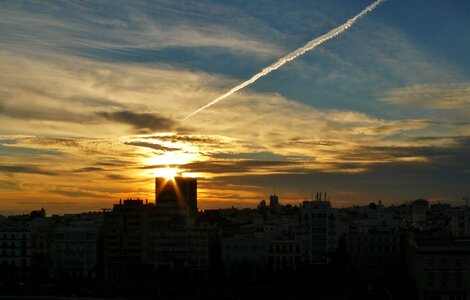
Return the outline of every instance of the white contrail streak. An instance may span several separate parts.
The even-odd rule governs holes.
[[[342,33],[351,27],[357,20],[373,10],[381,3],[386,0],[378,0],[367,7],[354,17],[350,19],[345,23],[335,28],[323,35],[310,41],[302,47],[289,53],[271,65],[267,67],[249,79],[234,87],[222,95],[188,115],[182,120],[184,121],[192,116],[213,105],[227,97],[253,83],[262,77],[279,68],[288,62],[293,60],[318,46]]]

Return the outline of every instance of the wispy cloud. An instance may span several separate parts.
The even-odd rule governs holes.
[[[443,110],[470,110],[470,83],[454,83],[452,84],[432,84],[414,85],[406,87],[392,89],[387,91],[382,99],[384,101],[390,103],[409,106],[418,106]]]
[[[262,36],[254,36],[249,31],[241,32],[230,26],[216,26],[209,23],[201,23],[201,18],[188,18],[178,21],[174,18],[175,12],[168,9],[171,5],[162,2],[153,4],[133,3],[117,7],[112,1],[100,3],[101,8],[106,7],[110,14],[100,14],[97,10],[91,9],[89,5],[69,2],[55,3],[45,1],[34,5],[34,9],[25,3],[4,2],[0,16],[0,27],[3,38],[2,44],[11,45],[29,45],[34,44],[37,49],[60,52],[64,51],[73,52],[78,55],[93,55],[94,50],[104,50],[110,57],[113,53],[120,53],[130,50],[147,49],[152,50],[163,49],[169,47],[206,47],[226,49],[234,54],[241,53],[249,53],[253,55],[268,56],[279,54],[281,47],[263,40]]]
[[[164,152],[172,151],[176,151],[181,150],[181,148],[173,147],[169,147],[154,143],[138,141],[135,141],[131,142],[127,142],[124,144],[129,145],[140,147],[150,148],[151,149]]]
[[[10,173],[25,173],[29,174],[48,175],[57,175],[57,173],[56,172],[48,171],[36,166],[16,165],[0,165],[0,170],[1,172]]]
[[[111,121],[127,124],[133,126],[138,133],[149,133],[161,131],[167,132],[172,130],[175,124],[173,120],[156,114],[146,113],[137,113],[130,111],[119,111],[115,112],[103,112],[97,113],[101,116]]]

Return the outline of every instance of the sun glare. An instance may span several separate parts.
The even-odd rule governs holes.
[[[180,170],[177,168],[158,168],[160,169],[156,169],[155,172],[156,177],[164,177],[168,179],[171,179],[181,174],[181,170]]]

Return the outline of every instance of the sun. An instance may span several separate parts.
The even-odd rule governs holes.
[[[155,176],[158,177],[163,177],[168,179],[172,179],[177,176],[181,174],[181,170],[177,168],[157,168],[159,169],[155,169]]]

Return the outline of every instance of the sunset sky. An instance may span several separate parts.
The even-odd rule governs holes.
[[[343,23],[374,1],[367,0],[287,1],[257,0],[178,1],[0,1],[0,214],[26,212],[43,207],[50,213],[64,213],[109,208],[121,198],[135,197],[154,199],[154,177],[160,175],[163,167],[179,168],[185,175],[199,177],[199,208],[252,207],[275,190],[282,203],[298,203],[320,191],[329,193],[333,205],[338,207],[381,200],[388,204],[421,198],[460,204],[462,197],[470,191],[470,0],[387,0],[345,32],[261,79],[247,88],[182,122],[183,118],[286,54]]]

